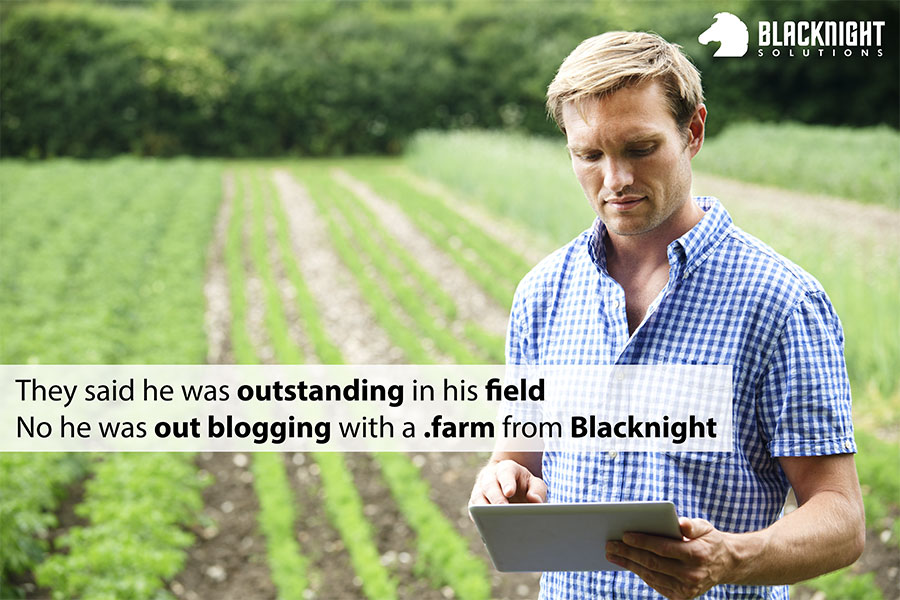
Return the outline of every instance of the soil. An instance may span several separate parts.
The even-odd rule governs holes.
[[[186,600],[205,600],[213,598],[224,600],[274,600],[277,596],[267,565],[265,541],[258,530],[256,518],[259,508],[247,455],[232,453],[202,453],[197,460],[198,468],[206,470],[214,477],[214,483],[204,490],[203,497],[205,507],[202,521],[204,525],[195,528],[196,543],[188,550],[188,557],[183,571],[169,583],[168,588],[176,597]]]
[[[362,453],[347,453],[345,457],[347,464],[353,475],[364,506],[364,513],[372,527],[382,563],[397,577],[399,596],[405,598],[441,600],[447,598],[441,591],[432,587],[426,578],[416,575],[415,567],[419,557],[415,545],[415,533],[405,521],[394,502],[384,500],[390,498],[390,492],[386,485],[378,475],[379,469],[370,455]]]
[[[286,468],[293,491],[297,499],[298,520],[296,526],[296,536],[304,556],[310,560],[310,581],[309,598],[317,598],[325,600],[335,600],[364,598],[361,588],[362,580],[353,576],[354,570],[340,535],[329,521],[324,509],[318,466],[310,455],[302,453],[284,454]]]
[[[421,232],[398,206],[380,197],[364,183],[354,178],[341,169],[333,169],[334,179],[354,194],[358,200],[365,203],[379,218],[383,227],[411,254],[415,257],[424,270],[442,285],[443,291],[455,299],[460,319],[464,321],[471,320],[487,331],[501,336],[505,334],[508,317],[507,309],[498,305],[479,287],[451,257],[436,247],[427,236]]]
[[[481,557],[489,566],[491,562],[478,532],[468,515],[468,499],[477,474],[486,463],[490,455],[482,453],[421,453],[412,456],[413,463],[420,467],[423,479],[429,483],[431,490],[431,499],[456,526],[458,531],[467,539],[471,553]],[[540,586],[540,573],[500,573],[489,567],[492,580],[492,598],[499,600],[521,600],[525,598],[537,598]]]

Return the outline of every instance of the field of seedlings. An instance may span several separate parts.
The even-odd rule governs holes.
[[[452,139],[425,136],[405,159],[351,159],[253,162],[119,159],[101,162],[0,162],[0,319],[6,325],[0,344],[2,363],[87,364],[501,363],[508,305],[518,280],[544,255],[590,224],[590,212],[565,165],[565,157],[536,142],[530,159],[503,149],[504,140],[467,139],[469,153],[458,153]],[[199,454],[0,454],[0,598],[233,599],[535,599],[539,580],[535,574],[497,574],[465,512],[470,487],[486,456],[474,454],[203,453]],[[857,463],[865,493],[869,533],[866,553],[855,566],[795,588],[796,598],[896,600],[900,571],[900,458],[897,313],[900,215],[896,210],[761,188],[712,176],[698,176],[694,191],[720,195],[737,222],[795,260],[823,281],[844,321],[860,452]],[[510,180],[507,199],[477,184],[485,169]]]

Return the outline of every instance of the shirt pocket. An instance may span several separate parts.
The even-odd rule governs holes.
[[[675,463],[679,465],[687,467],[692,466],[706,466],[718,464],[727,461],[733,456],[733,452],[729,451],[725,452],[665,452],[665,455]]]

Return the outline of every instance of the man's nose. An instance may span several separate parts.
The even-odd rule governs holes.
[[[615,159],[608,156],[604,171],[604,187],[614,193],[619,193],[628,186],[633,185],[633,177],[631,167],[627,160]]]

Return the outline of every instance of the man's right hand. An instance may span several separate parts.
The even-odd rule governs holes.
[[[479,473],[469,501],[469,505],[518,503],[536,503],[545,502],[547,497],[547,486],[541,478],[534,475],[524,466],[510,459],[497,462],[491,462]]]

